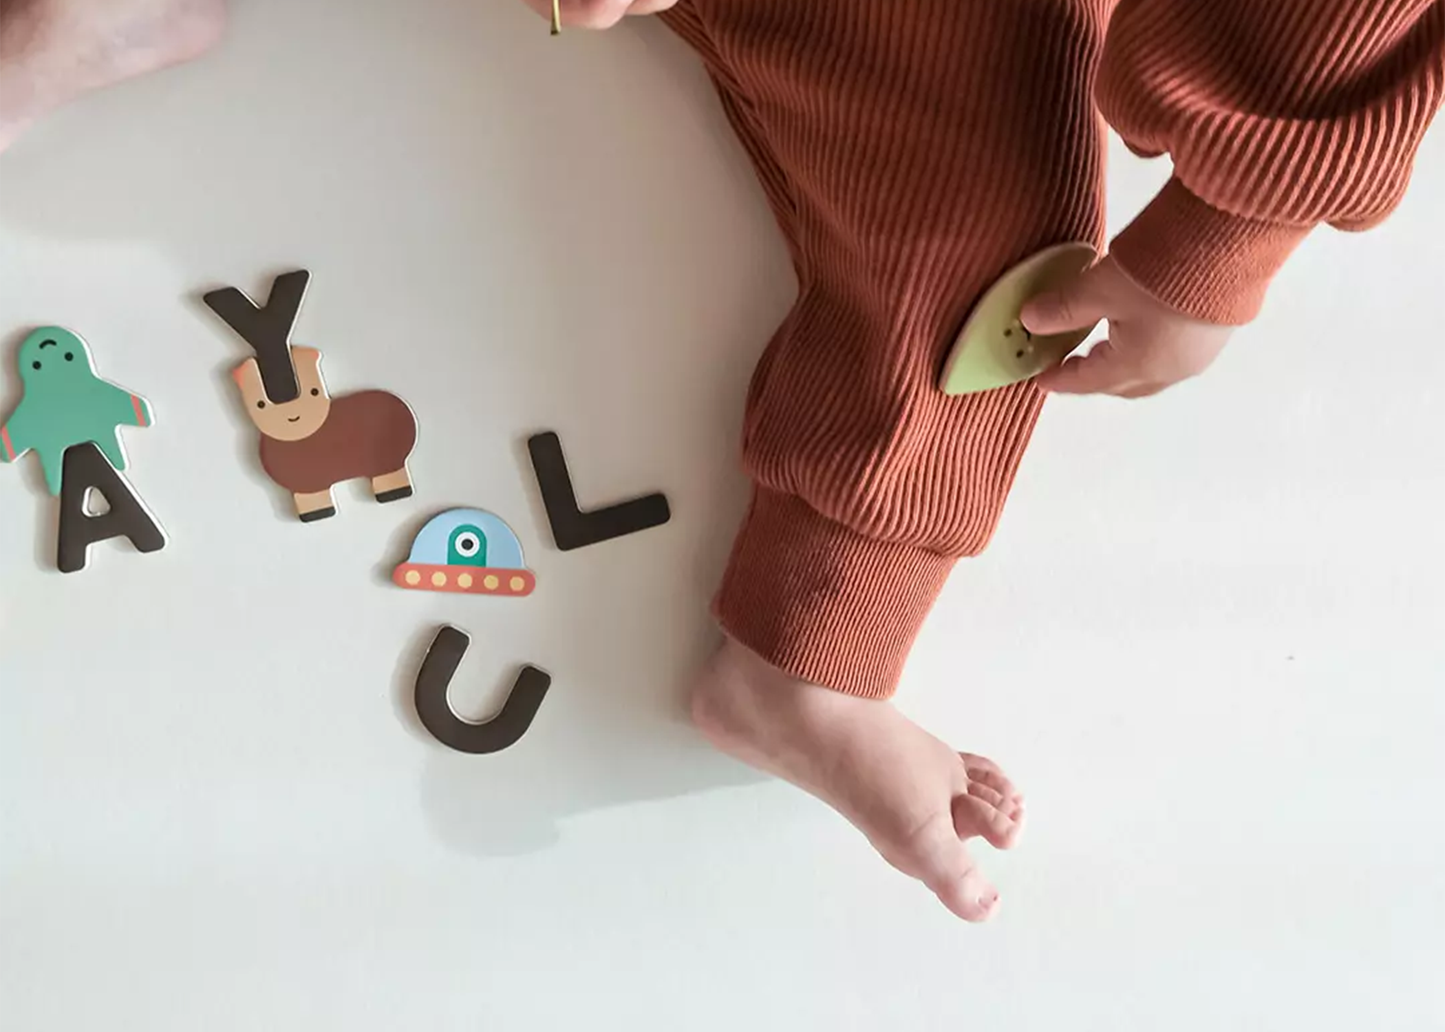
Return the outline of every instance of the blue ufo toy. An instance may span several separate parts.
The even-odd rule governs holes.
[[[529,595],[535,588],[535,575],[525,567],[520,543],[508,525],[498,517],[483,510],[460,508],[446,511],[433,518],[416,534],[408,560],[396,567],[392,578],[399,586],[410,589],[519,597]]]

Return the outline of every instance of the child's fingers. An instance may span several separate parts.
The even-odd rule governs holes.
[[[1109,317],[1112,297],[1104,267],[1095,265],[1061,287],[1035,296],[1023,305],[1020,314],[1021,323],[1034,335],[1047,335],[1092,327]]]
[[[1159,383],[1148,383],[1133,386],[1114,392],[1119,398],[1134,399],[1148,397],[1158,394],[1171,385]]]
[[[1038,386],[1050,392],[1072,394],[1118,393],[1138,385],[1140,378],[1134,364],[1108,340],[1097,344],[1088,354],[1069,358],[1061,365],[1040,375],[1037,379]]]
[[[643,15],[655,13],[672,6],[675,0],[559,0],[560,23],[567,28],[604,29],[612,27],[628,15]],[[529,5],[545,17],[552,18],[552,0],[528,0]]]
[[[578,29],[585,28],[598,29],[610,27],[622,18],[627,12],[628,0],[559,0],[556,13],[560,15],[560,24],[568,28]],[[550,20],[554,14],[553,0],[526,0],[527,4],[538,14]]]

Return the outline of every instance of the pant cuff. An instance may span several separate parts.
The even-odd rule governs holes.
[[[795,496],[756,486],[750,508],[736,541],[712,611],[726,633],[773,665],[795,677],[852,695],[883,699],[893,694],[913,641],[956,560],[924,548],[872,540],[825,517]]]

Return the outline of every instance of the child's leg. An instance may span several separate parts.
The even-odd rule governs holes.
[[[225,14],[224,0],[5,0],[0,5],[0,153],[36,118],[86,92],[193,58],[208,49],[219,37]]]
[[[991,763],[954,752],[886,705],[915,635],[956,560],[983,549],[996,524],[1043,399],[1028,383],[965,398],[945,397],[936,385],[947,350],[973,303],[1010,265],[1047,246],[1069,240],[1100,242],[1103,131],[1089,97],[1103,25],[1080,5],[858,0],[823,5],[684,0],[666,18],[703,56],[793,251],[801,296],[759,365],[749,392],[743,452],[756,489],[714,606],[729,641],[698,683],[694,708],[701,726],[721,747],[820,796],[854,822],[893,864],[926,882],[954,912],[970,920],[987,916],[997,895],[973,867],[961,840],[977,834],[1006,847],[1016,831],[1020,799]]]

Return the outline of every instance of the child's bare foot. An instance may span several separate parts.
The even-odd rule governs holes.
[[[1023,823],[1022,797],[989,759],[959,753],[903,716],[887,702],[853,697],[791,678],[730,639],[708,664],[694,689],[691,706],[695,722],[717,747],[743,761],[788,780],[831,805],[858,827],[893,866],[925,883],[953,913],[969,921],[987,920],[997,908],[998,893],[974,865],[963,840],[979,835],[998,848],[1009,848]]]
[[[226,18],[224,0],[5,0],[0,5],[0,153],[27,127],[42,115],[83,93],[194,58],[216,43]]]

